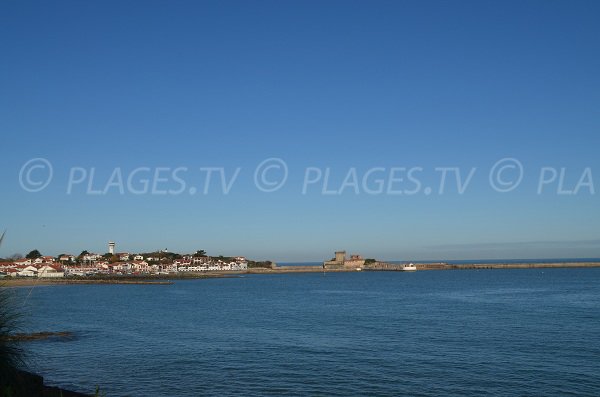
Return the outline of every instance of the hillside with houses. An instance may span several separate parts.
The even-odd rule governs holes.
[[[193,254],[179,254],[162,251],[151,253],[108,253],[103,255],[84,251],[79,255],[63,254],[55,257],[42,255],[35,249],[24,258],[14,258],[0,262],[0,277],[24,277],[57,278],[76,276],[115,275],[162,275],[190,273],[242,271],[247,270],[250,262],[251,266],[262,265],[269,266],[270,262],[259,262],[249,261],[244,257],[240,256],[232,257],[213,257],[206,255],[204,251],[198,251]]]

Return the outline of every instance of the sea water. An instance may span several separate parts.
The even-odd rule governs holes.
[[[109,396],[294,395],[453,396],[556,395],[600,396],[600,268],[530,269],[433,271],[282,274],[176,281],[171,285],[66,285],[16,289],[17,299],[23,302],[23,328],[27,331],[72,331],[74,339],[30,342],[26,344],[31,368],[45,377],[47,383],[89,393],[98,386]]]

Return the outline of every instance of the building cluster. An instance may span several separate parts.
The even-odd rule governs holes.
[[[72,255],[62,255],[58,257],[44,256],[33,259],[21,259],[9,262],[0,262],[0,276],[54,278],[73,276],[108,275],[144,275],[171,274],[195,272],[226,271],[245,271],[249,267],[246,258],[238,257],[227,259],[214,258],[207,256],[198,257],[190,255],[184,255],[180,259],[168,260],[157,255],[156,257],[145,257],[139,254],[119,253],[115,254],[118,258],[118,262],[111,262],[105,259],[105,256],[97,254],[88,254],[82,255],[78,258]]]
[[[348,259],[346,255],[346,251],[336,251],[334,256],[331,260],[323,262],[323,268],[332,270],[335,269],[361,269],[365,264],[365,259],[361,256],[357,254],[352,254]]]

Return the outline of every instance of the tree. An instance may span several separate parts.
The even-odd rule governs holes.
[[[255,261],[249,260],[248,262],[247,260],[248,268],[272,268],[273,264],[271,261]]]
[[[207,255],[206,256],[206,251],[204,250],[197,250],[193,255],[193,257],[206,257]]]
[[[34,249],[26,255],[26,259],[36,259],[42,257],[42,254],[36,249]]]

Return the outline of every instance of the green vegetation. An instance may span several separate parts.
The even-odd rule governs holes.
[[[112,263],[119,262],[120,258],[116,255],[110,253],[106,253],[102,255],[102,258],[110,263]]]
[[[272,268],[272,264],[274,264],[270,261],[256,261],[248,260],[248,268]]]
[[[367,258],[366,260],[365,258],[365,265],[371,264],[377,262],[375,259],[371,258]]]
[[[18,367],[24,364],[23,352],[18,343],[14,342],[9,339],[10,335],[14,332],[17,327],[18,316],[15,310],[9,294],[9,290],[0,285],[0,393],[7,396],[12,394],[15,386],[12,384]],[[5,231],[0,238],[0,246],[4,238]]]
[[[10,340],[10,335],[14,333],[18,322],[18,316],[14,309],[13,303],[9,294],[10,290],[0,286],[0,390],[9,386],[9,382],[14,375],[17,368],[24,364],[23,356],[23,352],[18,343]]]
[[[161,261],[166,260],[182,259],[182,255],[176,253],[170,252],[159,251],[159,252],[155,251],[155,252],[144,253],[140,254],[146,258],[151,257],[156,258],[160,258]]]
[[[234,260],[234,258],[232,257],[228,257],[221,255],[220,255],[216,257],[213,257],[213,259],[222,260],[220,261],[229,262]]]
[[[84,256],[89,254],[90,253],[86,250],[83,250],[77,257],[76,259],[79,264],[83,259]]]
[[[48,394],[48,389],[42,385],[43,379],[36,375],[19,370],[26,366],[24,353],[19,341],[26,340],[34,340],[47,334],[62,334],[60,333],[16,334],[20,317],[16,309],[15,303],[11,294],[11,289],[7,288],[0,284],[0,397],[14,397],[38,395],[56,395],[56,390],[52,394]],[[31,260],[42,256],[38,250],[33,250],[26,256]],[[97,387],[95,393],[97,397],[107,396]],[[5,232],[0,237],[0,247],[4,238]],[[63,389],[58,389],[59,395],[63,396]],[[37,382],[38,378],[40,380],[39,388]]]
[[[42,254],[36,249],[35,249],[31,251],[26,255],[26,259],[36,259],[42,257]]]

